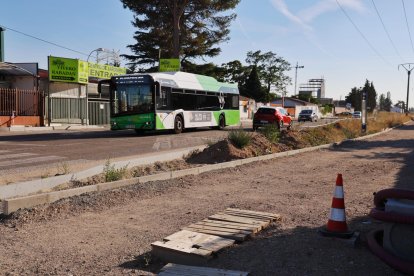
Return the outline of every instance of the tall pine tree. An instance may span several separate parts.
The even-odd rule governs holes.
[[[267,94],[264,88],[262,87],[261,82],[258,75],[257,68],[256,66],[253,66],[249,76],[246,82],[243,90],[242,90],[245,95],[242,95],[252,98],[257,102],[263,102],[267,100],[266,94],[267,96]]]
[[[157,63],[159,55],[163,58],[180,58],[183,66],[193,58],[212,57],[220,54],[220,48],[216,46],[221,42],[228,40],[230,22],[237,16],[233,13],[225,13],[229,10],[234,9],[240,0],[229,0],[225,1],[209,0],[121,0],[125,8],[128,8],[135,13],[133,24],[137,29],[134,36],[136,43],[128,46],[135,55],[124,55],[130,62],[130,66],[137,65],[142,68],[154,67]]]

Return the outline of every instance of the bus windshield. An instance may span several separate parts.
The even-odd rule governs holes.
[[[117,83],[113,94],[113,98],[111,102],[112,108],[112,115],[134,114],[141,113],[146,113],[154,111],[153,97],[150,85],[141,83]]]

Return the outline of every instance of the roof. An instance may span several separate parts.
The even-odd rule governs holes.
[[[284,100],[286,104],[286,101],[291,101],[299,103],[299,104],[307,106],[312,105],[312,106],[317,104],[314,104],[309,102],[294,98],[289,97],[285,97]],[[272,102],[274,104],[281,103],[282,101],[282,99],[280,98]]]
[[[31,72],[17,65],[11,63],[5,62],[0,62],[0,75],[9,76],[36,76]]]
[[[154,73],[148,73],[136,74],[117,76],[114,78],[125,78],[137,76],[142,76],[146,75],[151,77],[162,85],[179,88],[191,90],[196,90],[236,94],[239,94],[238,87],[237,83],[230,83],[218,82],[215,78],[207,76],[194,74],[185,72],[158,72]]]

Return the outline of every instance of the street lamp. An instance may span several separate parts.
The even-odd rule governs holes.
[[[89,54],[87,58],[88,70],[88,82],[86,86],[86,120],[86,125],[89,125],[89,112],[88,95],[89,77],[89,59],[94,52],[98,53],[97,54],[97,59],[98,61],[98,56],[99,52],[106,51],[104,48],[98,48],[93,50],[89,53]]]
[[[295,88],[294,93],[296,96],[297,82],[297,73],[298,69],[301,69],[305,67],[303,66],[298,66],[298,61],[295,67],[294,66],[295,70]]]
[[[98,48],[96,49],[91,51],[89,55],[88,54],[87,62],[89,62],[89,59],[91,55],[95,52],[97,52],[97,57],[99,53],[100,52],[107,51],[103,48]]]

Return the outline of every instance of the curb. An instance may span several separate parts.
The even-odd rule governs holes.
[[[193,168],[150,175],[129,179],[103,183],[77,188],[28,196],[3,200],[3,214],[8,215],[22,208],[30,208],[35,206],[54,202],[61,199],[92,192],[97,192],[121,188],[132,185],[141,184],[154,181],[168,180],[191,175],[197,175],[206,172],[228,168],[232,168],[259,161],[263,161],[283,157],[291,156],[307,152],[316,151],[322,149],[328,149],[348,141],[356,141],[368,139],[388,132],[399,126],[393,128],[389,128],[377,133],[367,135],[352,139],[348,139],[338,143],[333,143],[282,152],[265,155],[249,158],[197,167]]]
[[[277,153],[255,157],[214,164],[187,169],[162,173],[151,175],[143,176],[136,178],[96,184],[83,187],[65,190],[46,193],[22,197],[7,199],[3,200],[3,214],[8,215],[20,209],[33,207],[37,205],[52,203],[58,200],[74,196],[92,192],[97,192],[115,189],[137,184],[141,184],[149,182],[167,180],[193,175],[197,175],[203,173],[222,169],[233,168],[254,162],[268,160],[280,157],[285,157],[302,153],[322,149],[329,148],[334,144],[328,144],[319,146]]]
[[[68,182],[72,179],[76,179],[80,180],[102,173],[105,165],[99,165],[85,170],[63,175],[21,182],[0,186],[0,200],[4,200],[8,198],[17,197],[24,197],[42,190],[46,190]],[[170,161],[181,157],[192,152],[194,150],[203,150],[206,146],[198,146],[185,149],[163,152],[159,155],[145,156],[133,159],[120,161],[112,163],[117,169],[127,166],[138,166],[151,164],[160,161]]]

